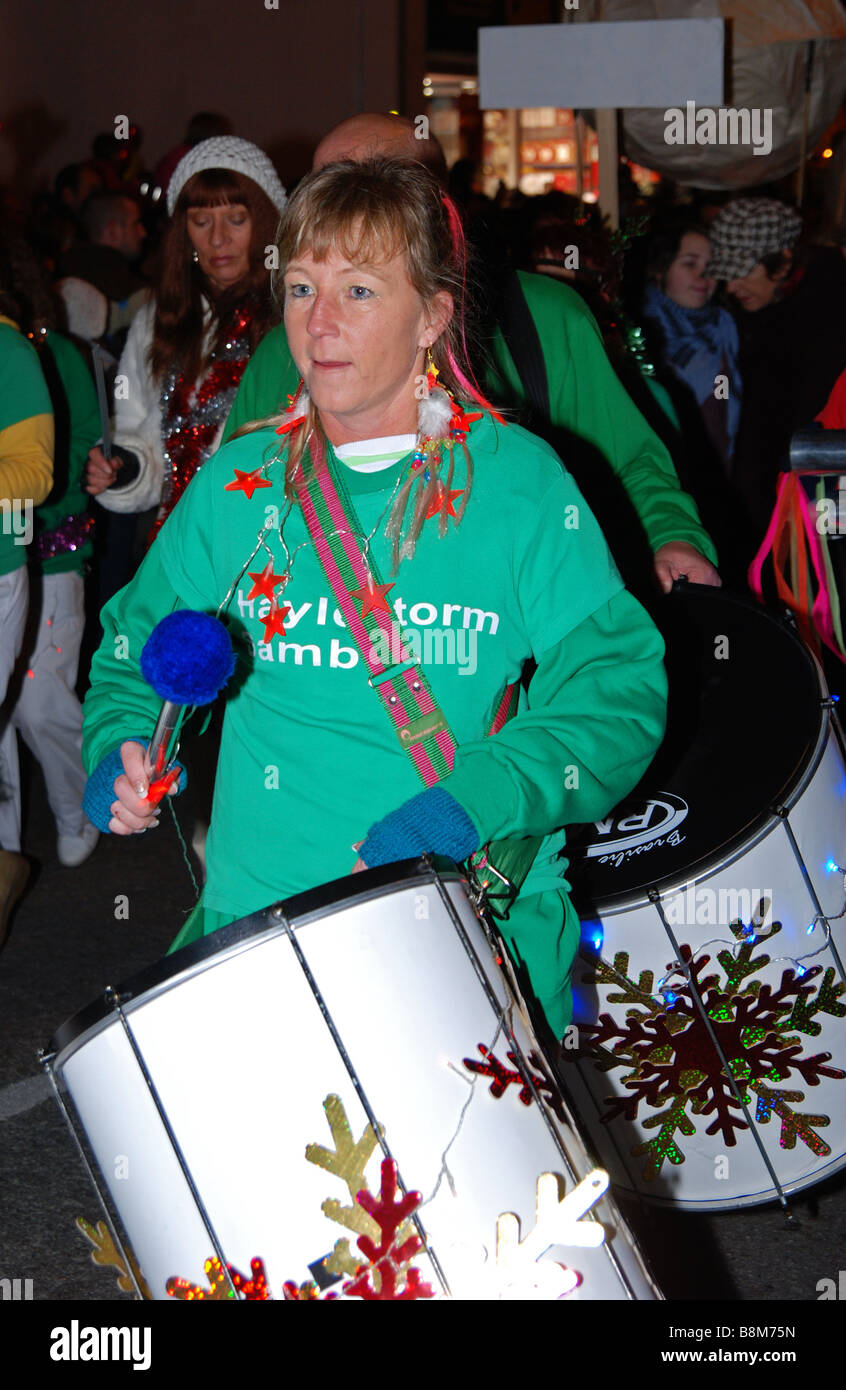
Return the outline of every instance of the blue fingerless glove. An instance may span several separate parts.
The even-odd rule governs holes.
[[[89,777],[82,800],[82,809],[89,820],[103,833],[109,833],[109,823],[112,817],[111,808],[115,801],[114,783],[124,770],[119,746],[102,760]],[[179,792],[183,791],[188,781],[184,768],[180,772],[178,787]],[[123,741],[136,742],[146,750],[149,740],[131,738]]]
[[[369,868],[416,856],[422,853],[434,853],[461,862],[479,847],[479,835],[471,819],[457,801],[441,787],[434,786],[415,796],[371,827],[359,850],[360,857]]]

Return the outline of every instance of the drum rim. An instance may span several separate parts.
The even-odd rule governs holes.
[[[724,1211],[778,1204],[779,1198],[777,1190],[772,1187],[756,1192],[749,1192],[707,1202],[699,1199],[689,1200],[677,1196],[668,1197],[650,1194],[641,1187],[625,1186],[615,1175],[614,1180],[616,1193],[622,1192],[627,1198],[638,1197],[651,1206],[671,1208],[681,1212],[698,1213]],[[833,1159],[822,1168],[793,1179],[779,1182],[786,1197],[798,1196],[813,1187],[837,1177],[846,1166],[846,1150],[837,1159]]]
[[[772,1185],[765,1187],[761,1177],[759,1187],[750,1181],[739,1184],[743,1191],[735,1191],[723,1198],[687,1197],[678,1190],[661,1193],[649,1190],[649,1182],[636,1176],[636,1164],[629,1140],[645,1136],[642,1120],[627,1123],[619,1116],[609,1124],[603,1124],[603,1112],[595,1091],[588,1079],[593,1065],[591,1059],[574,1057],[568,1064],[566,1098],[571,1108],[581,1117],[583,1142],[591,1142],[597,1163],[610,1173],[615,1197],[640,1200],[651,1206],[696,1213],[765,1206],[779,1201],[778,1192]],[[846,1148],[830,1154],[820,1167],[785,1178],[779,1173],[779,1182],[786,1197],[794,1196],[835,1177],[846,1168]]]
[[[399,861],[349,875],[274,902],[156,960],[123,981],[114,989],[128,1015],[142,998],[146,1000],[165,986],[170,987],[204,971],[216,957],[234,956],[258,944],[261,939],[286,932],[281,915],[295,928],[307,925],[341,902],[359,903],[383,896],[385,888],[466,880],[466,874],[450,859],[422,857]],[[42,1062],[59,1072],[78,1048],[116,1018],[116,1005],[103,994],[74,1013],[57,1028],[43,1054]]]
[[[727,851],[719,851],[699,861],[698,871],[694,874],[687,872],[678,876],[666,875],[632,893],[608,894],[592,903],[591,914],[597,916],[615,916],[633,910],[654,905],[649,895],[653,890],[661,901],[687,888],[702,883],[741,859],[784,823],[784,818],[771,810],[769,816],[749,838]],[[831,710],[822,704],[823,715],[817,744],[799,779],[782,802],[782,809],[788,813],[796,807],[819,769],[832,739],[840,752],[840,741],[835,736]],[[583,912],[580,919],[587,920],[589,915]]]
[[[819,717],[816,740],[808,758],[793,778],[785,783],[780,802],[781,808],[788,812],[794,808],[818,770],[832,735],[842,754],[844,748],[835,711],[830,704],[830,693],[821,663],[800,637],[790,609],[775,613],[747,595],[716,590],[712,586],[683,584],[672,591],[668,597],[688,597],[697,602],[703,599],[716,600],[754,613],[791,638],[797,651],[807,660],[817,680]],[[724,846],[694,862],[696,873],[687,870],[676,875],[668,873],[637,888],[606,893],[591,900],[579,914],[581,921],[607,915],[615,915],[651,904],[650,892],[658,892],[661,899],[679,891],[688,885],[698,884],[734,863],[772,833],[784,821],[771,807],[760,813],[747,838],[740,842],[734,837]],[[568,868],[576,857],[568,855]]]

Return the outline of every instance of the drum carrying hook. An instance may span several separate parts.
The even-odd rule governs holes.
[[[786,1195],[759,1135],[753,1124],[752,1117],[743,1099],[735,1078],[717,1038],[715,1029],[697,989],[690,967],[683,959],[680,948],[664,911],[659,890],[653,887],[648,890],[648,897],[658,914],[675,954],[675,961],[685,977],[693,1000],[723,1068],[726,1077],[746,1120],[750,1132],[758,1148],[760,1155],[772,1181],[785,1217],[790,1227],[797,1228],[799,1224],[790,1208]]]
[[[468,888],[468,896],[477,914],[485,913],[489,907],[489,880],[480,878],[480,873],[484,871],[491,874],[497,879],[504,890],[504,895],[507,901],[516,897],[515,885],[496,868],[487,856],[486,849],[478,852],[479,857],[471,856],[466,865]]]

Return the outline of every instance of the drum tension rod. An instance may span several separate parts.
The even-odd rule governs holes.
[[[648,890],[648,897],[658,914],[674,952],[676,962],[685,977],[693,999],[719,1059],[726,1077],[746,1120],[749,1131],[757,1146],[761,1157],[773,1183],[787,1223],[794,1229],[800,1226],[788,1204],[787,1198],[760,1137],[754,1126],[751,1114],[741,1095],[738,1085],[718,1040],[714,1027],[701,998],[689,966],[682,956],[680,948],[663,908],[659,890],[653,887]]]
[[[220,1264],[222,1275],[234,1300],[239,1297],[222,1244],[219,1239],[169,1117],[122,1005],[131,995],[121,996],[113,986],[107,986],[104,992],[104,1000],[114,1009],[136,1064],[146,1085],[172,1151],[194,1203],[198,1216],[208,1235],[215,1254]]]
[[[134,1287],[137,1300],[145,1302],[145,1295],[139,1283],[129,1252],[129,1244],[124,1242],[93,1167],[73,1120],[71,1113],[57,1082],[53,1066],[57,1053],[39,1049],[36,1055],[39,1063],[46,1074],[59,1109],[77,1151],[78,1156],[95,1193],[117,1252],[123,1262],[123,1271]]]
[[[813,926],[819,921],[824,923],[828,930],[827,944],[833,958],[842,981],[846,984],[846,968],[831,932],[830,921],[844,914],[828,915],[823,908],[789,819],[790,808],[782,806],[771,807],[771,813],[779,817],[788,839],[801,875],[815,910]]]
[[[385,1157],[396,1165],[398,1185],[403,1193],[410,1192],[398,1163],[393,1154],[387,1139],[386,1128],[379,1122],[351,1057],[345,1046],[329,1009],[296,935],[295,925],[287,916],[284,903],[279,902],[270,909],[271,918],[282,926],[294,956],[301,969],[365,1113]],[[418,1212],[414,1211],[410,1218],[421,1241],[422,1250],[429,1259],[444,1292],[450,1296],[450,1286]]]
[[[513,1008],[520,1012],[519,992],[511,993],[508,974],[501,972],[507,995],[511,994],[511,1000],[503,1007],[496,995],[456,908],[430,856],[422,855],[432,875],[438,895],[456,931],[457,935],[483,989],[498,1023],[496,1037],[503,1031],[511,1047],[514,1063],[534,1101],[561,1159],[563,1167],[575,1187],[581,1179],[566,1150],[561,1137],[552,1122],[532,1076],[531,1068],[513,1028]],[[631,1299],[636,1298],[631,1282],[613,1245],[606,1240],[602,1247],[608,1261]],[[569,1110],[569,1104],[566,1093],[561,1086],[556,1069],[546,1057],[552,1079]],[[592,1208],[587,1214],[589,1220],[604,1225]],[[484,933],[490,947],[491,943],[488,923],[484,923]],[[589,1162],[596,1168],[594,1157],[589,1154]],[[576,1126],[570,1121],[574,1134],[579,1135]],[[492,928],[496,939],[499,932]],[[541,1046],[541,1056],[545,1055]]]

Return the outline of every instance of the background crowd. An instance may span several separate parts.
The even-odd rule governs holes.
[[[0,493],[4,509],[0,553],[0,942],[29,872],[22,850],[18,733],[42,766],[63,866],[78,867],[93,853],[98,833],[82,812],[81,705],[101,606],[129,578],[196,471],[234,428],[252,419],[260,382],[277,382],[272,409],[283,409],[292,386],[277,362],[279,309],[271,297],[269,249],[286,193],[270,160],[217,113],[197,113],[180,142],[152,163],[134,126],[124,139],[97,135],[90,156],[66,168],[26,207],[0,195]],[[471,356],[493,402],[554,445],[596,511],[626,581],[642,597],[680,577],[741,590],[768,526],[793,433],[806,426],[846,427],[846,248],[772,188],[717,198],[663,185],[652,199],[630,194],[622,228],[612,235],[596,208],[561,193],[531,198],[502,188],[494,200],[483,196],[465,160],[448,172],[436,141],[411,139],[410,123],[387,117],[357,117],[318,147],[319,163],[350,155],[356,141],[420,159],[450,188],[473,248]],[[32,536],[15,498],[35,507]]]

